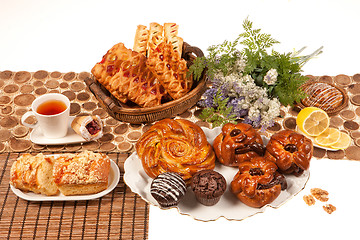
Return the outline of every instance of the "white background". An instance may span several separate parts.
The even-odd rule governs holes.
[[[247,17],[254,22],[254,27],[263,29],[264,33],[269,33],[282,43],[275,46],[275,50],[287,52],[307,46],[306,54],[324,45],[324,53],[304,66],[304,74],[335,76],[339,74],[353,75],[360,72],[360,49],[359,45],[360,1],[352,0],[333,1],[303,0],[203,1],[70,1],[54,1],[0,0],[0,71],[8,70],[15,71],[25,70],[30,71],[44,70],[65,72],[72,71],[78,72],[89,71],[115,43],[122,42],[131,49],[137,24],[149,25],[150,22],[174,22],[180,25],[179,34],[185,41],[202,49],[205,53],[208,46],[221,43],[225,40],[234,40],[242,30],[242,22]],[[268,208],[265,212],[241,221],[230,221],[223,219],[210,222],[197,221],[188,216],[181,215],[175,210],[161,210],[155,207],[150,207],[149,235],[150,240],[173,239],[325,239],[359,239],[359,206],[360,162],[351,161],[322,160],[312,160],[310,168],[311,176],[306,188],[291,200],[278,209]],[[309,207],[302,200],[303,195],[308,194],[312,187],[324,188],[330,192],[330,202],[338,208],[331,216],[324,212],[321,203],[317,202],[315,206]]]

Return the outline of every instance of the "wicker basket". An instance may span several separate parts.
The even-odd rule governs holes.
[[[182,113],[196,104],[206,89],[206,75],[204,71],[198,82],[194,81],[192,90],[184,96],[180,98],[160,105],[155,107],[143,108],[134,105],[127,105],[120,102],[107,91],[93,76],[85,79],[85,83],[102,105],[112,117],[120,121],[137,124],[141,123],[157,121],[166,118],[170,118]],[[182,56],[190,66],[195,58],[204,56],[203,52],[198,48],[190,45],[184,42]]]
[[[346,107],[348,106],[349,98],[347,94],[344,89],[335,85],[334,84],[323,81],[310,81],[302,85],[302,87],[303,89],[312,84],[317,83],[325,83],[329,85],[330,85],[338,90],[342,93],[343,97],[342,104],[337,107],[333,109],[324,110],[329,116],[333,116],[337,114]],[[306,107],[310,107],[301,102],[297,104],[300,109],[302,109]]]

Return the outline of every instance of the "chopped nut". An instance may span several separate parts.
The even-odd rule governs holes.
[[[312,188],[310,191],[313,196],[318,200],[322,202],[327,202],[329,199],[328,195],[330,194],[325,190],[323,190],[319,188]]]
[[[313,196],[311,195],[306,195],[302,197],[304,198],[303,199],[308,206],[314,205],[315,204],[315,200]]]
[[[323,206],[324,211],[328,213],[329,214],[333,213],[336,209],[336,207],[331,204],[327,204]]]

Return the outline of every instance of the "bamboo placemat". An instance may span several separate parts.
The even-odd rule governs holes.
[[[147,239],[148,227],[148,204],[143,201],[139,196],[131,192],[122,179],[123,175],[123,164],[128,155],[119,153],[107,153],[109,157],[117,163],[120,168],[121,174],[121,178],[116,188],[110,193],[98,199],[83,201],[60,201],[34,202],[23,200],[12,193],[9,184],[9,179],[10,169],[13,162],[21,153],[0,153],[0,236],[6,239],[127,239]]]

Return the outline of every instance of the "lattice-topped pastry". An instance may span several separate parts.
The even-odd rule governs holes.
[[[167,98],[166,92],[164,88],[157,80],[154,75],[146,65],[146,58],[143,54],[137,53],[131,58],[127,61],[125,61],[120,65],[119,70],[114,76],[110,84],[109,83],[111,93],[120,94],[126,96],[130,100],[142,107],[152,107],[161,104],[162,100]]]
[[[177,24],[173,23],[164,23],[164,35],[167,42],[172,44],[174,52],[176,52],[179,56],[181,59],[182,50],[183,40],[181,37],[177,36],[179,27]]]
[[[183,96],[190,91],[193,81],[191,77],[188,79],[187,74],[188,69],[185,60],[180,58],[177,52],[175,52],[171,43],[162,42],[156,49],[149,57],[147,63],[150,68],[155,74],[159,81],[164,87],[169,94],[173,99],[177,99]]]
[[[313,82],[315,83],[308,84],[303,87],[304,92],[309,96],[301,100],[301,103],[307,107],[317,107],[322,109],[325,111],[330,111],[335,109],[342,105],[344,101],[344,96],[342,92],[340,90],[333,86],[327,83],[321,82]]]
[[[146,57],[148,38],[149,40],[149,30],[147,30],[146,26],[142,25],[138,25],[137,28],[134,41],[134,45],[133,50],[142,54]]]
[[[109,49],[100,62],[95,65],[92,69],[91,72],[94,76],[103,86],[109,90],[108,84],[111,82],[111,78],[119,71],[120,66],[123,61],[129,60],[132,56],[136,54],[136,52],[126,48],[123,43],[119,43],[114,45],[111,49]],[[123,95],[119,94],[114,96],[122,102],[126,102],[127,98]]]
[[[163,34],[163,26],[157,23],[153,22],[154,23],[150,23],[149,36],[148,42],[147,45],[147,57],[149,57],[155,50],[159,45],[161,43],[164,41],[165,41]]]
[[[165,23],[164,26],[154,22],[150,26],[149,30],[144,25],[138,25],[135,36],[134,43],[134,51],[125,47],[123,43],[119,43],[115,45],[105,54],[100,62],[95,65],[91,71],[99,83],[103,86],[116,98],[121,102],[125,103],[129,100],[137,104],[142,107],[151,107],[159,105],[166,100],[177,99],[183,96],[190,91],[193,83],[192,78],[187,78],[187,70],[186,61],[181,58],[183,39],[177,36],[178,30],[178,25],[174,23]]]

